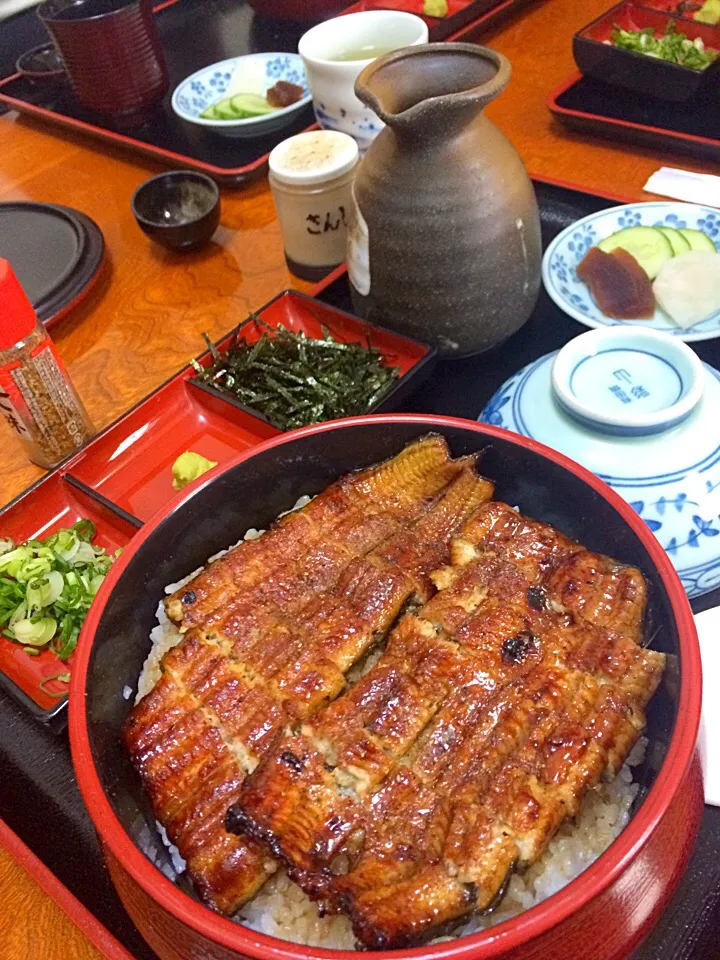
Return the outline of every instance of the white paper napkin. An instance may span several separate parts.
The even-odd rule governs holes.
[[[701,174],[675,168],[663,167],[651,175],[644,187],[645,191],[707,206],[720,207],[720,176]]]
[[[706,804],[720,805],[720,607],[716,607],[696,615],[695,620],[698,631],[701,652],[703,679],[703,705],[698,744],[703,771]]]

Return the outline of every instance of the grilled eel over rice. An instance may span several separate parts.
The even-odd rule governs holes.
[[[578,813],[585,793],[604,776],[614,777],[645,726],[644,708],[661,680],[665,656],[640,647],[646,585],[639,571],[587,551],[548,526],[528,520],[503,503],[490,502],[476,510],[452,546],[452,564],[433,574],[439,591],[418,611],[407,613],[391,632],[383,657],[351,688],[307,719],[296,721],[272,746],[242,786],[225,819],[228,829],[260,842],[285,865],[291,877],[328,912],[347,912],[359,942],[369,948],[403,947],[438,934],[472,911],[489,909],[499,897],[511,871],[536,862],[563,820]]]
[[[202,901],[223,914],[233,913],[259,888],[277,867],[262,843],[226,832],[224,821],[227,808],[239,798],[242,784],[284,729],[303,723],[344,691],[348,669],[382,638],[408,605],[422,605],[436,590],[428,574],[450,560],[450,543],[476,508],[491,498],[493,485],[475,474],[472,458],[451,459],[444,439],[432,435],[411,444],[390,461],[339,479],[302,509],[282,517],[261,538],[243,543],[212,563],[166,602],[167,614],[184,632],[183,641],[163,656],[159,683],[132,709],[124,728],[124,739],[157,817],[187,863],[187,870]]]

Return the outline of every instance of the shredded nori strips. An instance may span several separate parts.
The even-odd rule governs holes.
[[[235,396],[245,405],[259,411],[275,426],[282,430],[289,430],[323,421],[366,413],[387,393],[399,376],[398,368],[386,364],[380,351],[368,344],[337,342],[323,326],[323,339],[314,339],[280,326],[272,329],[259,318],[252,315],[238,327],[224,357],[203,333],[213,361],[206,369],[192,361],[199,379]],[[243,330],[251,322],[265,328],[259,340],[252,345],[245,340]]]

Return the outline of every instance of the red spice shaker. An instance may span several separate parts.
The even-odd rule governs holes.
[[[7,260],[0,258],[0,411],[23,442],[31,460],[43,467],[53,467],[84,444],[94,434],[94,429],[47,332],[38,320],[33,308]]]

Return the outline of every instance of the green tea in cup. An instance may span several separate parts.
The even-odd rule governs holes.
[[[354,92],[355,81],[364,67],[376,59],[402,48],[428,42],[428,28],[423,19],[407,12],[391,10],[367,10],[335,17],[314,26],[301,37],[297,48],[303,60],[317,121],[322,129],[344,132],[356,140],[362,154],[384,125],[374,112],[359,101]]]
[[[389,43],[391,44],[367,44],[363,46],[357,46],[336,54],[329,58],[337,62],[345,62],[367,60],[375,59],[393,51],[397,49],[397,44]]]

